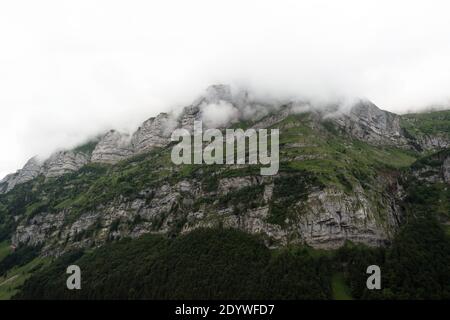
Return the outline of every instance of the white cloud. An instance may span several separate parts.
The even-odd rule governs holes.
[[[207,128],[219,128],[224,126],[238,119],[240,114],[238,109],[231,104],[227,102],[223,101],[219,101],[218,103],[212,103],[202,107],[202,120]]]
[[[15,170],[36,153],[47,154],[57,148],[72,146],[89,137],[110,128],[130,131],[145,119],[173,106],[187,104],[209,84],[217,82],[248,86],[261,94],[286,97],[313,97],[323,99],[346,96],[367,98],[384,108],[396,112],[449,102],[450,74],[450,25],[448,1],[345,1],[290,1],[236,0],[224,1],[206,0],[176,1],[60,0],[48,1],[17,0],[0,2],[0,176]]]

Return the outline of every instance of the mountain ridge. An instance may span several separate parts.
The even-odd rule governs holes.
[[[241,93],[234,97],[222,86],[216,86],[174,118],[167,112],[149,119],[131,136],[125,136],[115,131],[108,131],[95,145],[82,149],[78,158],[75,151],[66,151],[46,161],[36,176],[36,170],[0,198],[4,214],[4,237],[9,237],[14,246],[42,246],[43,255],[59,255],[68,250],[81,247],[100,246],[109,241],[151,233],[165,234],[171,236],[187,233],[199,228],[222,225],[264,235],[267,246],[275,247],[295,243],[305,243],[314,247],[326,249],[340,247],[348,240],[375,246],[388,244],[406,216],[401,201],[406,196],[405,187],[399,181],[403,174],[417,159],[448,147],[448,132],[441,130],[436,133],[426,126],[404,125],[403,117],[384,111],[367,101],[360,101],[344,114],[336,104],[319,110],[305,103],[292,102],[270,107],[252,103],[248,94]],[[256,174],[259,168],[245,165],[223,166],[174,166],[170,160],[170,128],[189,128],[195,120],[203,120],[204,110],[212,103],[230,104],[242,113],[242,118],[230,119],[229,124],[222,127],[261,128],[276,127],[280,129],[280,173],[273,177],[262,177]],[[437,136],[442,140],[440,145],[421,143],[420,137]],[[444,160],[442,170],[448,170],[448,161]]]
[[[361,100],[353,105],[348,111],[342,111],[338,105],[333,105],[323,108],[315,108],[307,103],[302,106],[306,111],[295,111],[300,108],[293,102],[278,105],[262,106],[256,101],[250,101],[248,91],[240,91],[233,96],[230,87],[226,85],[213,85],[207,88],[205,94],[196,99],[190,106],[184,107],[182,113],[178,116],[173,113],[161,113],[144,121],[138,129],[131,135],[119,132],[113,129],[102,135],[95,143],[94,149],[89,152],[76,152],[77,149],[57,151],[41,163],[34,157],[29,160],[22,169],[3,178],[0,182],[0,193],[8,192],[16,185],[30,180],[41,174],[47,177],[55,177],[78,170],[88,162],[112,164],[155,148],[167,146],[170,142],[170,133],[177,128],[192,128],[194,120],[202,120],[202,111],[199,106],[217,103],[222,101],[236,105],[241,113],[239,120],[249,120],[242,117],[243,109],[248,105],[254,105],[268,109],[269,113],[262,117],[250,119],[254,124],[255,128],[269,127],[291,114],[306,112],[316,113],[319,121],[327,118],[332,119],[344,130],[354,137],[375,144],[392,144],[400,147],[427,150],[446,148],[450,147],[450,136],[426,134],[414,137],[401,126],[400,122],[407,122],[414,115],[422,115],[422,113],[399,115],[380,109],[368,100]],[[441,110],[426,113],[438,113],[447,112]]]

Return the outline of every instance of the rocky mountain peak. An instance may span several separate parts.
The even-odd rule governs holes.
[[[92,154],[73,150],[56,152],[41,165],[34,157],[19,171],[4,178],[0,183],[0,193],[8,192],[18,184],[26,182],[42,174],[47,177],[56,177],[65,173],[75,171],[89,162],[112,164],[137,154],[149,151],[155,148],[167,146],[170,142],[170,134],[177,128],[192,129],[194,121],[203,119],[205,109],[212,104],[217,104],[214,108],[234,108],[232,122],[241,120],[253,122],[252,128],[266,128],[282,121],[292,114],[307,112],[313,115],[315,125],[319,127],[324,119],[332,121],[345,132],[355,138],[376,145],[389,145],[413,149],[422,148],[426,150],[444,148],[450,146],[450,141],[445,136],[428,134],[411,138],[407,136],[401,126],[401,116],[382,110],[368,100],[360,100],[344,113],[338,103],[325,108],[316,108],[307,102],[302,102],[299,109],[299,103],[292,102],[285,104],[263,101],[256,102],[245,89],[233,93],[229,85],[217,84],[208,87],[202,95],[190,105],[185,107],[177,117],[174,112],[168,113],[162,113],[145,121],[132,135],[112,130],[104,134],[102,138],[95,144]]]
[[[228,86],[217,85],[209,87],[200,104],[194,103],[184,108],[179,117],[172,113],[162,113],[147,120],[131,135],[112,130],[103,135],[92,152],[59,151],[41,165],[32,161],[20,172],[7,178],[8,184],[2,183],[0,192],[20,181],[19,177],[25,176],[29,178],[41,174],[47,177],[54,177],[77,170],[89,162],[112,164],[123,159],[169,144],[173,129],[191,127],[194,120],[201,120],[207,103],[220,102],[213,108],[236,108],[240,120],[247,121],[237,124],[253,128],[279,128],[282,141],[281,160],[289,170],[269,179],[255,176],[249,171],[234,167],[214,168],[203,168],[193,175],[178,175],[180,168],[167,161],[168,149],[108,169],[106,173],[92,173],[96,178],[111,182],[119,177],[127,189],[110,182],[110,191],[94,210],[89,202],[81,209],[77,208],[77,220],[71,224],[62,223],[70,216],[73,205],[64,198],[58,200],[69,205],[63,209],[59,206],[52,212],[38,212],[32,220],[22,219],[12,239],[14,244],[46,244],[46,252],[66,249],[57,247],[67,238],[68,245],[87,246],[89,240],[99,244],[107,240],[103,231],[87,238],[83,233],[101,223],[102,230],[110,230],[108,237],[114,238],[139,236],[144,233],[157,231],[162,233],[187,232],[206,225],[212,221],[218,221],[225,226],[242,229],[251,233],[266,233],[276,244],[285,244],[293,239],[316,247],[331,248],[341,246],[347,240],[378,246],[389,240],[400,220],[401,211],[392,192],[404,192],[397,185],[390,164],[401,156],[398,166],[408,166],[415,156],[392,147],[408,146],[408,140],[403,136],[400,124],[401,116],[382,110],[369,101],[359,101],[344,113],[338,103],[327,109],[317,108],[307,102],[277,104],[272,101],[260,105],[249,98],[246,92],[232,95]],[[447,157],[442,165],[433,169],[434,176],[448,182],[450,161]],[[150,177],[153,170],[159,170],[163,166],[162,172],[172,172],[169,180],[161,173],[157,180]],[[97,189],[87,189],[85,198],[96,198]],[[230,202],[228,195],[232,192],[241,197],[236,203]],[[67,185],[67,193],[77,190],[71,197],[75,200],[80,190]],[[52,183],[56,189],[73,177]],[[109,226],[127,222],[127,227],[113,229]],[[379,171],[378,166],[388,169],[389,173]],[[248,111],[253,117],[245,117],[243,110]],[[326,182],[316,179],[316,171]],[[127,196],[123,190],[130,190],[133,196]],[[199,199],[209,199],[201,204],[195,203]],[[293,167],[302,169],[294,174]],[[130,180],[140,183],[127,185]],[[339,135],[338,139],[332,139],[333,134]],[[185,223],[179,228],[178,221]],[[424,172],[426,179],[432,177]],[[362,143],[353,143],[358,138]],[[136,225],[130,222],[141,221]]]
[[[361,101],[352,106],[348,112],[341,113],[336,119],[336,123],[342,127],[346,131],[356,138],[362,140],[375,144],[390,144],[403,145],[407,143],[406,139],[401,135],[400,116],[381,109],[371,102],[366,100],[361,100]]]
[[[161,147],[166,145],[170,142],[169,138],[172,132],[178,125],[176,121],[171,114],[164,113],[160,113],[158,116],[150,118],[143,123],[133,135],[131,141],[132,147],[133,145],[133,150],[137,153],[148,151],[156,147]]]
[[[16,173],[6,176],[0,183],[0,193],[5,193],[11,190],[17,185],[27,182],[33,179],[39,175],[41,169],[41,165],[37,157],[33,157],[29,159],[22,169],[18,170]]]

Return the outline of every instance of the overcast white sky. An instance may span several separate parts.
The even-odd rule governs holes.
[[[118,1],[6,0],[0,2],[0,177],[21,167],[28,158],[36,154],[48,154],[57,148],[73,146],[93,135],[110,128],[130,130],[147,118],[176,105],[186,105],[210,83],[225,83],[243,85],[281,97],[288,95],[326,98],[338,96],[367,97],[386,110],[401,112],[434,104],[448,104],[450,95],[450,5],[448,1],[286,1],[212,0]]]

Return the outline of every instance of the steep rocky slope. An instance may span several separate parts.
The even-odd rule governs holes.
[[[174,113],[161,114],[144,122],[131,137],[115,131],[108,132],[88,151],[81,149],[56,153],[42,164],[32,162],[17,173],[4,179],[0,185],[5,194],[0,197],[0,236],[11,239],[14,245],[42,245],[43,254],[59,254],[71,248],[97,246],[111,240],[129,236],[136,237],[145,233],[161,233],[173,236],[206,226],[222,225],[264,235],[268,246],[278,246],[290,243],[306,243],[315,247],[328,248],[339,247],[347,240],[378,246],[389,242],[403,219],[401,201],[404,196],[404,188],[397,178],[417,159],[448,144],[448,134],[444,129],[426,133],[428,137],[439,137],[440,144],[430,144],[410,133],[415,128],[421,132],[423,119],[416,115],[400,116],[381,110],[370,102],[361,101],[345,112],[336,106],[317,109],[304,102],[289,102],[265,104],[254,100],[245,91],[233,94],[227,86],[213,86],[190,106],[185,107],[178,116]],[[174,128],[190,128],[195,119],[206,119],[208,105],[223,103],[234,110],[227,126],[247,128],[279,128],[281,167],[277,176],[265,177],[259,176],[259,167],[246,165],[222,166],[174,165],[170,160],[170,134]],[[444,160],[443,178],[448,184],[448,160]]]
[[[38,160],[34,157],[27,161],[23,168],[19,170],[14,174],[10,174],[0,181],[0,193],[5,193],[11,190],[17,185],[27,182],[35,178],[40,174],[41,168]]]
[[[435,111],[433,112],[428,112],[416,114],[407,114],[402,116],[401,121],[404,135],[411,141],[423,150],[437,150],[450,147],[450,111]]]
[[[315,108],[306,102],[268,103],[250,99],[247,91],[240,91],[232,95],[230,87],[223,85],[213,85],[206,90],[205,94],[200,97],[189,106],[185,107],[179,116],[174,113],[162,113],[145,121],[131,136],[112,130],[103,135],[99,141],[95,141],[94,148],[88,152],[76,150],[59,151],[54,154],[42,164],[35,157],[29,160],[23,168],[14,174],[9,175],[0,182],[0,193],[4,193],[12,189],[16,185],[26,182],[40,174],[50,177],[56,177],[66,173],[76,171],[88,162],[113,164],[119,161],[169,144],[172,131],[177,128],[184,128],[192,130],[194,120],[202,120],[208,122],[204,111],[209,105],[224,102],[236,109],[237,116],[229,120],[227,125],[220,126],[224,128],[240,121],[251,123],[253,128],[268,128],[292,115],[308,112],[318,128],[323,121],[334,123],[342,132],[352,137],[373,145],[389,145],[401,148],[421,151],[426,150],[437,150],[450,147],[450,113],[446,111],[400,116],[380,109],[371,102],[363,100],[355,104],[348,110],[337,105]]]
[[[113,130],[111,130],[103,136],[97,144],[95,148],[92,153],[91,161],[95,163],[103,163],[112,164],[124,159],[132,155],[133,151],[130,143],[130,139],[129,135]]]

